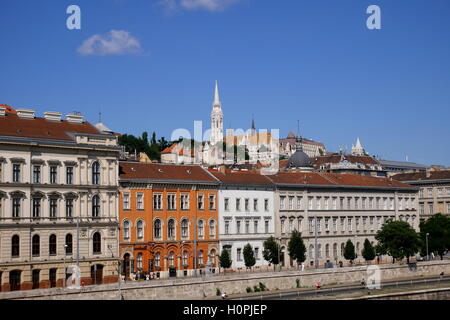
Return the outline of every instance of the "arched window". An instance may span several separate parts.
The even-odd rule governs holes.
[[[142,240],[144,236],[144,234],[143,221],[141,220],[140,219],[137,223],[137,238],[138,240]]]
[[[204,263],[204,259],[203,250],[200,250],[199,252],[198,259],[198,263],[199,265],[203,265]]]
[[[215,222],[214,220],[210,220],[209,222],[209,226],[210,236],[214,236],[215,234]]]
[[[137,258],[137,267],[138,269],[142,269],[142,253],[138,253]]]
[[[100,254],[101,252],[101,236],[99,232],[95,232],[93,236],[93,253],[96,254]]]
[[[214,264],[215,264],[215,250],[213,249],[212,248],[209,254],[208,259],[209,263]]]
[[[72,255],[73,251],[73,238],[72,234],[67,234],[66,237],[66,245],[65,247],[66,251],[66,255]]]
[[[203,237],[204,231],[204,224],[203,220],[200,219],[198,223],[198,235],[199,237]]]
[[[49,254],[52,255],[56,255],[57,253],[57,238],[55,234],[51,234],[49,238]]]
[[[175,221],[172,219],[171,218],[168,222],[168,238],[172,239],[175,238]]]
[[[158,219],[157,218],[154,222],[154,237],[157,238],[161,238],[161,221]]]
[[[309,256],[311,259],[314,258],[314,246],[311,244],[309,247]]]
[[[125,240],[129,240],[130,236],[130,222],[127,220],[126,219],[123,223],[123,236]]]
[[[11,253],[12,257],[18,257],[20,254],[20,239],[18,235],[14,235],[12,238],[11,245]]]
[[[326,258],[329,258],[330,254],[329,249],[329,244],[326,244],[325,246],[325,250]]]
[[[159,252],[157,253],[156,254],[154,259],[155,265],[156,267],[160,267],[160,258],[161,256]]]
[[[183,265],[183,266],[187,266],[188,264],[188,255],[187,251],[183,251],[182,257],[183,263],[182,261]]]
[[[344,256],[344,250],[345,246],[344,243],[341,243],[341,256]]]
[[[92,183],[95,185],[99,185],[100,183],[100,165],[97,161],[93,163],[92,168]]]
[[[32,238],[32,255],[35,256],[39,256],[40,254],[40,239],[39,235],[34,235]]]
[[[181,222],[181,232],[182,234],[180,235],[184,238],[188,237],[188,221],[187,219],[183,219]]]
[[[169,254],[169,266],[174,266],[174,253],[172,250]]]
[[[95,195],[92,199],[92,216],[95,217],[99,217],[100,215],[100,199],[98,195]]]
[[[337,247],[337,243],[334,243],[333,246],[333,257],[336,258],[337,258],[338,254]]]

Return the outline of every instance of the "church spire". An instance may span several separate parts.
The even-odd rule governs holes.
[[[302,139],[299,132],[299,120],[297,120],[298,124],[297,132],[296,143],[296,151],[303,151],[302,148]]]
[[[213,105],[216,106],[220,107],[221,105],[220,101],[219,96],[218,81],[216,79],[215,88],[215,92],[214,101]]]
[[[256,129],[254,119],[254,117],[252,114],[252,129],[251,127],[253,133],[254,131],[255,133]]]

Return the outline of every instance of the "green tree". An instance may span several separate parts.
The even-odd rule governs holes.
[[[385,250],[393,259],[394,263],[396,259],[402,259],[406,257],[409,264],[409,258],[418,252],[421,244],[419,237],[415,230],[405,221],[394,221],[390,219],[385,223],[383,224],[382,228],[375,237]]]
[[[255,255],[254,257],[254,252],[252,247],[248,242],[248,244],[244,246],[243,252],[245,265],[248,268],[250,268],[254,266],[256,262]]]
[[[221,254],[219,258],[219,262],[221,267],[225,269],[227,269],[231,267],[232,262],[227,249],[223,249]]]
[[[426,253],[426,234],[429,233],[428,240],[428,246],[429,252],[437,252],[440,256],[441,260],[443,260],[443,255],[446,251],[450,249],[450,218],[439,213],[437,213],[427,220],[420,223],[420,236],[422,244],[422,253]]]
[[[363,258],[367,261],[371,261],[375,259],[376,254],[375,249],[372,245],[368,239],[365,239],[363,248],[362,253]]]
[[[351,240],[349,239],[346,243],[345,247],[344,248],[344,257],[345,259],[350,261],[351,264],[353,264],[353,260],[356,259],[356,255],[355,248]]]
[[[267,239],[264,243],[264,245],[263,256],[265,260],[272,264],[274,264],[274,268],[275,270],[275,265],[279,264],[280,246],[276,241],[274,237],[272,235],[271,237]]]
[[[297,261],[298,265],[299,265],[306,260],[306,248],[304,244],[303,240],[301,236],[301,233],[296,230],[295,229],[292,233],[290,240],[288,244],[288,253],[289,255],[292,259]]]

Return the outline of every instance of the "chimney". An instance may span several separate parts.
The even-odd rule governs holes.
[[[35,117],[35,111],[30,109],[17,109],[17,114],[19,118],[26,119],[34,119]]]
[[[67,121],[71,123],[79,123],[79,124],[83,123],[83,116],[80,114],[67,114],[66,117]]]
[[[62,113],[54,112],[53,112],[47,111],[49,112],[44,112],[44,118],[49,121],[53,121],[60,122],[62,118]]]
[[[2,106],[0,106],[0,116],[5,116],[6,114],[6,108]]]

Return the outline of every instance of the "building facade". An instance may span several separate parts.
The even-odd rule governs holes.
[[[188,165],[151,164],[132,162],[120,162],[120,222],[121,226],[120,243],[120,254],[123,261],[123,267],[122,272],[126,278],[130,278],[139,271],[140,274],[152,273],[158,278],[177,277],[214,272],[218,266],[218,205],[218,181],[210,173],[199,166]]]
[[[269,264],[263,257],[264,243],[270,236],[274,236],[274,187],[271,181],[266,177],[257,173],[241,172],[223,171],[211,171],[220,182],[219,197],[219,229],[220,251],[225,250],[229,251],[232,263],[231,268],[235,270],[242,269],[246,269],[244,258],[244,247],[249,243],[252,247],[256,262],[254,267],[258,268]]]
[[[72,114],[63,119],[60,113],[46,112],[42,118],[35,116],[34,110],[22,109],[15,110],[3,107],[0,111],[0,278],[2,291],[57,287],[61,287],[77,265],[80,269],[82,282],[86,285],[94,283],[107,283],[117,281],[118,273],[118,223],[117,219],[118,179],[118,149],[115,135],[101,133],[80,115]]]
[[[387,219],[397,219],[407,221],[417,230],[419,223],[419,214],[417,210],[417,188],[392,180],[367,176],[344,174],[333,174],[309,172],[281,172],[276,175],[268,176],[276,186],[275,203],[275,231],[276,237],[281,244],[282,265],[292,266],[296,263],[290,259],[287,250],[287,245],[292,232],[295,229],[301,232],[307,251],[306,265],[311,266],[316,264],[322,266],[328,261],[336,265],[346,262],[343,254],[345,243],[350,239],[355,246],[358,260],[362,261],[361,251],[366,238],[375,245],[376,241],[374,237],[376,233]]]
[[[425,172],[415,172],[396,174],[391,178],[420,188],[419,193],[418,208],[421,218],[428,219],[434,214],[439,213],[446,215],[450,215],[450,170],[428,170]]]

